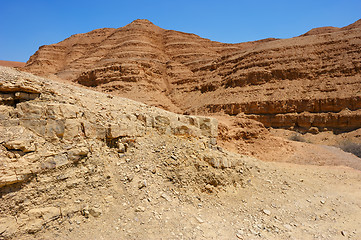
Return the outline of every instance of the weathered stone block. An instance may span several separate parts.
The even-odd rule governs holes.
[[[30,140],[21,139],[10,141],[9,141],[3,144],[9,150],[20,150],[26,153],[36,151],[36,147],[34,142]]]
[[[191,128],[190,128],[186,125],[179,125],[181,126],[177,126],[172,129],[173,134],[176,135],[192,135],[194,134]]]
[[[200,126],[201,131],[202,129],[202,133],[204,136],[211,137],[217,137],[218,133],[218,123],[217,119],[205,117],[198,117]]]
[[[43,107],[43,106],[33,103],[29,102],[24,102],[17,104],[17,109],[19,109],[20,117],[26,119],[38,119],[42,118],[45,114],[45,110]]]
[[[103,126],[98,124],[94,124],[87,121],[82,121],[81,123],[84,129],[85,137],[95,139],[105,140],[107,133],[107,128]]]
[[[81,148],[72,149],[67,152],[69,160],[74,162],[78,161],[83,158],[87,157],[88,153],[89,153],[89,149],[85,147],[81,147]]]
[[[109,124],[108,130],[107,133],[107,137],[108,139],[112,139],[122,137],[129,137],[137,135],[136,133],[136,129],[134,125],[134,123],[122,122],[121,122],[117,124]]]
[[[45,136],[46,132],[46,128],[47,122],[46,120],[42,120],[26,119],[21,119],[20,124],[32,131],[42,136]]]
[[[82,126],[80,122],[76,119],[66,119],[65,122],[64,136],[62,137],[66,140],[73,140],[76,136],[80,136],[82,133]]]
[[[58,154],[53,156],[47,157],[41,164],[41,168],[44,169],[51,169],[55,168],[68,164],[69,162],[68,158],[66,154],[62,153],[63,154]]]
[[[28,211],[28,215],[30,219],[42,218],[45,222],[45,223],[56,219],[59,218],[61,213],[59,208],[55,207],[44,207],[46,208],[42,208],[32,209]]]
[[[154,118],[153,127],[158,130],[161,134],[169,134],[170,132],[170,127],[171,121],[169,117],[159,115]]]
[[[56,120],[48,119],[47,122],[45,130],[45,137],[56,138],[54,137],[63,138],[65,129],[65,120],[61,119]]]

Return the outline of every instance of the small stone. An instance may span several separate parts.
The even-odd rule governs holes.
[[[204,220],[199,217],[196,217],[197,221],[200,223],[204,223]]]
[[[291,231],[292,229],[292,228],[289,224],[285,224],[283,225],[287,230]]]
[[[92,215],[94,217],[99,217],[100,216],[102,212],[101,209],[97,208],[91,208],[89,211],[90,215]]]
[[[242,235],[237,233],[236,236],[238,239],[243,239]]]
[[[165,193],[162,193],[161,197],[168,201],[171,201],[171,197]]]
[[[151,167],[150,170],[152,174],[155,174],[156,172],[156,168],[155,167]]]
[[[258,235],[258,232],[257,232],[252,229],[250,229],[250,232],[254,235]]]
[[[114,201],[114,197],[110,195],[106,197],[105,198],[106,203],[112,203]]]
[[[139,165],[135,165],[135,171],[138,172],[140,171],[140,166]]]
[[[177,160],[177,157],[174,155],[169,156],[174,160]]]
[[[145,187],[147,187],[147,181],[145,180],[141,180],[143,181],[139,181],[138,184],[138,188],[141,189]]]
[[[118,142],[117,146],[118,144],[117,148],[118,146],[118,152],[121,153],[125,153],[126,151],[126,145],[122,144],[124,143]]]
[[[321,200],[320,202],[321,204],[325,204],[325,200]]]
[[[135,210],[135,212],[144,212],[145,211],[145,207],[141,206],[138,206]]]
[[[271,213],[271,211],[266,209],[263,209],[263,213],[269,216]]]
[[[347,231],[342,230],[341,233],[342,236],[347,236]]]

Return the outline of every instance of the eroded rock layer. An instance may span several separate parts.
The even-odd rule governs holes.
[[[180,113],[203,114],[222,112],[232,115],[243,113],[269,126],[276,127],[297,127],[306,129],[313,127],[335,129],[343,131],[361,127],[360,109],[361,103],[361,24],[360,20],[344,28],[333,28],[329,27],[314,29],[303,35],[289,39],[267,39],[259,41],[236,44],[227,44],[211,41],[194,35],[160,28],[146,20],[137,20],[126,26],[116,29],[99,29],[88,33],[75,35],[59,43],[41,47],[29,60],[23,69],[39,75],[56,77],[73,81],[88,87],[134,99]]]

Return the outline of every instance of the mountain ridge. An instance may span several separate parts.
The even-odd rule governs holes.
[[[340,29],[326,27],[309,31],[307,35],[286,39],[270,39],[234,44],[221,43],[202,38],[194,34],[163,29],[146,20],[136,20],[126,26],[115,29],[97,29],[87,33],[75,35],[58,43],[41,47],[29,60],[23,70],[44,76],[68,80],[102,91],[141,101],[145,103],[179,113],[194,114],[210,114],[220,112],[235,115],[242,112],[251,118],[258,120],[267,126],[288,128],[293,127],[306,129],[313,127],[346,131],[361,127],[360,121],[360,71],[361,67],[360,56],[361,47],[359,21]],[[345,115],[340,111],[351,105],[351,114]],[[335,102],[344,102],[336,107]],[[328,111],[332,115],[324,116]],[[299,101],[295,106],[295,100]]]

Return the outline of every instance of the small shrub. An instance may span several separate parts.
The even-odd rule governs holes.
[[[361,158],[361,143],[352,142],[351,140],[347,140],[342,142],[336,146],[340,148],[343,150],[343,151],[351,153],[360,158]]]

